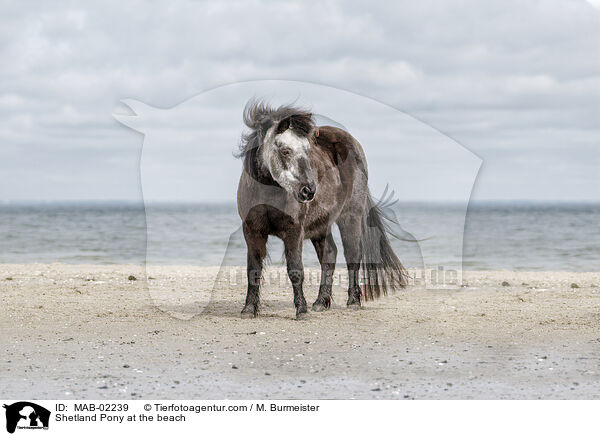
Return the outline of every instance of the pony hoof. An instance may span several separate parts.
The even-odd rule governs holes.
[[[360,303],[355,302],[353,303],[349,303],[347,304],[347,308],[351,310],[360,310],[361,308],[361,307]]]
[[[241,313],[241,318],[244,319],[249,319],[257,317],[257,313],[254,307],[252,306],[245,306]]]
[[[312,306],[312,311],[316,312],[320,312],[325,311],[329,309],[329,307],[321,303],[315,302]]]
[[[308,319],[309,316],[307,312],[301,312],[296,314],[296,320],[304,320]]]

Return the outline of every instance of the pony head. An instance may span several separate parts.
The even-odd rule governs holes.
[[[304,203],[310,202],[315,196],[317,187],[314,172],[310,162],[310,152],[313,140],[318,134],[318,130],[312,118],[312,114],[308,111],[290,106],[284,106],[274,109],[263,103],[252,100],[246,105],[244,112],[244,122],[252,131],[242,136],[241,155],[244,155],[247,169],[253,174],[262,173],[271,178],[299,202]]]

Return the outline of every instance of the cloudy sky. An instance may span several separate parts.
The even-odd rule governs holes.
[[[490,2],[468,1],[370,2],[367,9],[364,2],[167,2],[75,2],[1,5],[0,13],[0,200],[141,200],[139,162],[143,136],[118,123],[111,114],[125,111],[119,100],[131,98],[167,109],[216,87],[243,81],[270,79],[303,81],[345,90],[388,105],[437,129],[484,160],[472,197],[477,200],[600,200],[600,10],[584,0],[505,1]],[[234,143],[221,157],[230,160]],[[375,155],[371,166],[379,164]]]

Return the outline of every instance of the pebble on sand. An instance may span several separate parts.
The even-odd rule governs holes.
[[[574,289],[577,288],[579,288],[579,285],[576,283],[571,283],[570,287]]]
[[[502,286],[506,287],[510,286],[510,283],[507,281],[503,281],[502,284]]]
[[[129,275],[128,280],[131,281],[135,281],[138,279],[133,275]]]

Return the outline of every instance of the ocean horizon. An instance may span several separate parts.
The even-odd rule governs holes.
[[[0,202],[0,263],[9,263],[138,264],[149,262],[159,264],[188,264],[202,266],[227,264],[244,265],[246,256],[245,245],[239,231],[241,223],[235,203],[178,203],[156,202],[145,207],[143,201],[30,201],[8,202]],[[405,240],[419,239],[414,242],[392,238],[392,245],[406,267],[419,269],[425,265],[469,270],[570,271],[578,272],[597,271],[600,264],[600,240],[598,226],[600,219],[600,202],[528,201],[471,201],[466,212],[463,204],[448,202],[425,203],[411,202],[397,202],[392,209],[396,222],[393,230]],[[269,239],[270,263],[282,263],[282,243],[273,237]],[[308,240],[304,248],[305,266],[318,266],[312,245]],[[338,264],[345,262],[339,234],[333,230],[338,246]],[[464,221],[464,239],[460,233]],[[147,224],[151,230],[147,239]]]

